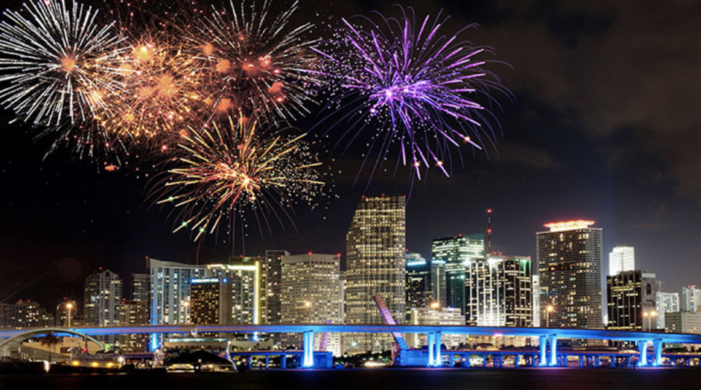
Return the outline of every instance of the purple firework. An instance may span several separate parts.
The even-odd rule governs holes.
[[[365,156],[377,155],[373,174],[396,143],[400,145],[400,161],[405,165],[413,165],[416,176],[421,180],[421,167],[436,166],[449,176],[446,164],[451,162],[451,145],[458,147],[465,143],[482,150],[486,142],[492,142],[494,134],[490,125],[494,121],[491,111],[477,101],[484,100],[491,104],[496,102],[489,93],[493,90],[506,92],[495,75],[482,68],[487,62],[478,58],[490,49],[474,46],[460,36],[475,25],[468,25],[452,36],[443,35],[440,30],[449,18],[438,14],[433,20],[429,15],[418,22],[413,9],[398,7],[403,15],[399,18],[387,17],[375,11],[370,17],[358,16],[356,24],[343,19],[343,26],[335,31],[334,36],[315,50],[322,55],[321,72],[329,79],[330,99],[327,108],[335,111],[324,119],[344,114],[331,128],[341,125],[347,130],[343,136],[354,140],[363,129],[370,128],[377,130]]]

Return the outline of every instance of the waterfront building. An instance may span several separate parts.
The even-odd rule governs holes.
[[[589,227],[595,223],[591,221],[568,221],[545,224],[549,231],[537,233],[537,256],[541,293],[541,326],[556,328],[578,328],[599,329],[603,328],[602,297],[602,229]],[[543,324],[542,320],[548,306],[552,306],[552,311],[546,316],[550,323]]]
[[[265,313],[265,279],[263,270],[264,264],[263,258],[251,257],[249,258],[241,258],[234,260],[229,264],[214,264],[206,266],[205,278],[213,278],[226,279],[231,289],[231,324],[261,324],[264,319]]]
[[[468,260],[466,267],[466,323],[471,326],[492,326],[531,327],[533,322],[532,269],[530,257],[492,255],[487,258]]]
[[[266,323],[273,324],[280,323],[281,315],[281,300],[280,302],[282,270],[281,272],[283,258],[291,254],[284,250],[267,250],[265,254],[266,292]]]
[[[665,314],[665,326],[666,332],[673,333],[701,334],[701,312],[683,312],[674,312]]]
[[[626,331],[651,331],[657,327],[656,291],[656,275],[645,271],[638,270],[636,271],[621,271],[612,276],[607,276],[607,309],[608,317],[607,329]]]
[[[465,317],[458,308],[423,307],[419,308],[411,308],[409,323],[412,325],[448,325],[463,326],[465,323]],[[465,343],[466,335],[457,335],[443,334],[440,341],[448,348],[455,348]],[[417,333],[415,334],[409,334],[405,335],[407,343],[410,348],[419,349],[427,344],[427,335]]]
[[[675,312],[680,312],[680,304],[679,293],[671,293],[658,291],[656,294],[657,327],[657,329],[665,329],[665,319],[666,313]]]
[[[681,306],[681,311],[691,312],[695,312],[699,311],[698,307],[701,305],[701,290],[695,285],[682,287]]]
[[[404,323],[406,310],[405,279],[406,268],[405,261],[406,235],[406,198],[402,196],[381,196],[379,197],[363,197],[356,210],[346,238],[347,270],[346,268],[345,318],[346,324],[385,324],[383,319],[373,300],[376,294],[382,295],[391,314],[398,323]],[[389,350],[393,339],[388,335],[348,334],[344,339],[344,352],[363,353],[369,350]]]
[[[635,271],[635,256],[633,247],[625,246],[618,246],[613,248],[609,255],[609,276],[615,276],[620,272]]]
[[[120,326],[129,326],[146,325],[149,323],[148,308],[148,303],[145,301],[131,300],[123,300],[119,307],[118,321]],[[126,334],[118,336],[120,352],[125,353],[139,353],[146,352],[149,338],[149,335],[143,334]]]
[[[150,321],[152,325],[177,324],[185,324],[189,322],[187,304],[182,304],[190,300],[191,279],[205,277],[206,266],[163,261],[147,258],[147,268],[149,272],[151,292],[150,297]]]
[[[189,316],[191,324],[232,324],[232,306],[233,302],[232,291],[232,281],[225,277],[218,278],[195,278],[191,279],[191,287],[189,305]]]
[[[84,313],[83,320],[86,325],[101,326],[113,326],[118,324],[119,306],[123,297],[123,284],[121,278],[115,273],[108,269],[104,270],[100,269],[99,272],[94,273],[86,278],[84,290]]]
[[[341,260],[339,255],[309,253],[307,254],[285,256],[282,260],[281,267],[282,274],[280,294],[282,312],[281,317],[281,322],[287,324],[342,324],[344,312],[343,301],[343,284],[340,267]],[[327,350],[333,352],[336,357],[342,355],[340,334],[328,334]],[[293,334],[282,337],[282,347],[292,346],[300,347],[302,339],[300,334]],[[317,351],[324,335],[320,335],[315,340]]]
[[[40,327],[52,327],[55,323],[55,319],[53,315],[49,313],[37,302],[29,300],[20,300],[14,304],[0,303],[0,329],[24,329]]]
[[[465,286],[465,268],[468,261],[479,258],[484,258],[485,252],[485,242],[483,234],[465,235],[435,239],[432,241],[432,259],[445,261],[446,281],[446,306],[449,307],[459,308],[464,315],[466,307]]]

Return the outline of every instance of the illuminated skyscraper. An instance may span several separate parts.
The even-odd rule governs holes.
[[[221,264],[207,265],[204,278],[218,278],[227,281],[227,285],[231,290],[230,297],[232,298],[231,307],[231,324],[261,324],[265,313],[263,265],[263,260],[259,258],[241,258],[228,264]]]
[[[466,291],[467,309],[466,324],[473,326],[492,326],[531,327],[533,319],[532,276],[531,257],[501,256],[491,256],[485,259],[473,259],[468,262],[466,272]]]
[[[118,320],[120,326],[125,326],[148,325],[149,321],[148,310],[148,305],[147,301],[128,300],[123,300],[119,307]],[[149,336],[148,334],[124,334],[119,336],[120,351],[132,353],[135,352],[143,352],[147,351],[147,347]]]
[[[231,288],[232,284],[228,278],[198,278],[191,280],[191,296],[189,305],[190,315],[190,322],[193,324],[232,324],[232,307],[233,301]]]
[[[607,329],[633,331],[650,331],[657,327],[657,318],[645,318],[650,315],[656,316],[655,294],[656,275],[645,271],[623,271],[611,276],[607,276],[607,304],[608,318]]]
[[[131,300],[139,301],[148,303],[150,294],[150,278],[148,274],[131,274]]]
[[[285,256],[282,261],[281,305],[282,309],[281,322],[287,324],[325,324],[329,322],[333,324],[343,324],[343,287],[340,268],[340,255],[310,253],[299,255]],[[328,343],[327,350],[333,352],[337,356],[341,355],[340,334],[328,334]],[[290,345],[298,347],[301,343],[301,334],[285,335],[282,341],[283,348]],[[321,341],[321,335],[314,340],[317,348]]]
[[[284,250],[267,250],[265,254],[266,291],[266,323],[273,324],[280,323],[281,313],[280,291],[281,285],[281,263],[283,258],[291,254]]]
[[[681,306],[681,311],[688,312],[697,312],[699,307],[701,304],[701,290],[695,285],[682,287]]]
[[[665,330],[665,313],[680,312],[680,304],[679,293],[670,293],[657,291],[656,296],[657,325],[657,329]]]
[[[484,235],[479,234],[465,236],[461,235],[454,237],[450,237],[438,239],[434,239],[432,245],[432,259],[445,261],[446,281],[446,307],[460,308],[462,314],[465,315],[466,306],[465,287],[465,270],[468,262],[473,259],[484,258],[485,250]]]
[[[183,303],[190,300],[191,279],[201,278],[205,276],[206,267],[174,262],[161,261],[147,258],[147,267],[149,271],[151,292],[150,301],[150,321],[152,325],[175,324],[185,324],[189,323],[188,308]]]
[[[406,200],[404,196],[383,196],[381,197],[363,197],[357,208],[347,235],[346,308],[345,320],[347,324],[383,324],[384,322],[373,300],[373,296],[377,294],[382,295],[392,315],[398,323],[404,323],[406,298],[405,293],[405,248]],[[364,352],[368,350],[388,350],[392,339],[390,335],[350,334],[344,338],[344,348],[350,352]]]
[[[541,290],[541,313],[545,313],[547,306],[553,305],[553,310],[549,315],[549,324],[542,324],[543,315],[541,314],[541,327],[564,328],[582,328],[599,329],[603,328],[602,297],[602,229],[588,227],[595,222],[587,221],[571,221],[546,224],[550,231],[537,233],[537,256]]]
[[[609,255],[609,276],[615,276],[620,272],[631,271],[635,271],[635,256],[633,247],[623,246],[616,246]]]
[[[119,307],[123,297],[123,286],[121,278],[116,274],[109,270],[102,270],[87,277],[85,282],[84,297],[84,321],[86,325],[107,326],[113,326],[118,324]]]

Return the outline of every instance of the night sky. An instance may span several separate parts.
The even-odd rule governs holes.
[[[493,208],[493,246],[506,255],[535,255],[535,232],[545,230],[542,224],[556,220],[591,219],[604,230],[604,270],[608,270],[608,254],[615,245],[635,246],[637,267],[656,273],[665,291],[679,291],[682,285],[701,283],[701,50],[701,3],[685,1],[425,1],[401,3],[416,6],[418,13],[435,15],[442,8],[453,17],[445,28],[450,32],[472,22],[481,26],[469,33],[472,43],[494,47],[497,62],[490,65],[514,96],[495,94],[503,109],[494,110],[501,123],[497,148],[483,153],[464,150],[464,167],[456,161],[450,180],[433,170],[425,180],[415,182],[407,210],[407,247],[429,258],[432,238],[486,231],[486,208]],[[168,209],[153,208],[145,199],[148,179],[143,172],[127,167],[116,172],[104,172],[98,163],[78,159],[66,149],[44,158],[49,142],[34,140],[35,129],[11,123],[12,113],[0,111],[0,303],[30,298],[52,308],[65,297],[82,298],[83,279],[99,267],[108,267],[128,280],[131,273],[145,272],[145,257],[182,262],[226,262],[232,246],[209,238],[198,247],[187,232],[172,234],[173,220],[168,218]],[[273,235],[250,224],[244,247],[237,237],[236,255],[263,255],[266,249],[286,249],[293,253],[308,252],[345,253],[345,235],[357,203],[362,195],[409,194],[408,168],[378,174],[367,187],[367,175],[355,180],[365,139],[345,153],[339,147],[322,156],[334,176],[333,194],[314,211],[302,206],[296,208],[295,225],[272,226]],[[376,9],[386,14],[397,14],[388,1],[303,1],[298,21],[314,17],[318,8],[321,20],[336,24],[337,19]],[[303,129],[310,128],[315,116],[296,124]]]

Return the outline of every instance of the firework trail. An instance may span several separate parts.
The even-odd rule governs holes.
[[[422,168],[437,167],[447,176],[446,164],[451,163],[451,148],[466,144],[481,150],[487,142],[492,142],[493,133],[489,123],[494,119],[489,110],[477,101],[483,97],[492,104],[491,90],[505,91],[494,74],[483,69],[486,62],[478,58],[489,50],[474,46],[460,37],[472,26],[468,26],[451,36],[444,35],[440,30],[449,18],[439,14],[433,19],[429,16],[417,21],[413,9],[396,6],[403,12],[400,18],[385,17],[376,11],[372,17],[358,17],[355,24],[343,19],[343,25],[333,37],[315,50],[323,57],[321,72],[328,78],[330,101],[326,108],[335,111],[322,120],[345,113],[330,129],[343,125],[345,132],[339,139],[349,138],[349,144],[367,127],[376,131],[365,155],[378,155],[372,173],[381,166],[390,150],[399,143],[400,164],[413,166],[413,172],[420,180]]]
[[[4,12],[5,19],[0,24],[0,82],[8,82],[9,86],[0,91],[0,103],[7,109],[11,109],[24,121],[39,125],[60,127],[66,123],[75,124],[89,120],[97,108],[104,107],[103,96],[119,88],[114,78],[119,67],[118,62],[120,38],[114,34],[112,24],[100,27],[96,20],[97,11],[72,1],[60,0],[33,2],[26,5],[27,18],[21,13],[9,10]]]
[[[194,27],[183,31],[188,53],[197,59],[206,112],[214,116],[229,117],[241,112],[245,117],[256,116],[260,120],[277,126],[310,113],[306,105],[314,102],[315,91],[321,86],[316,73],[311,70],[317,60],[317,54],[310,48],[318,42],[304,38],[314,28],[310,22],[291,28],[290,18],[298,10],[298,2],[276,16],[271,14],[269,0],[265,0],[260,7],[252,3],[241,2],[238,7],[231,1],[228,9],[220,10],[213,6],[207,16],[195,18]]]
[[[309,144],[303,140],[305,135],[291,135],[284,131],[261,131],[256,122],[240,118],[237,123],[230,117],[228,127],[217,125],[197,131],[191,130],[190,135],[184,136],[180,148],[185,155],[179,159],[183,167],[169,170],[170,178],[161,189],[165,194],[156,204],[172,204],[181,210],[177,217],[179,224],[175,230],[190,229],[196,233],[195,241],[203,234],[215,232],[223,219],[231,219],[231,225],[235,226],[234,220],[251,211],[261,226],[265,224],[270,228],[269,218],[274,218],[283,223],[283,215],[290,219],[289,210],[298,202],[306,202],[311,205],[314,197],[321,194],[323,183],[316,168],[322,165],[309,150]]]

